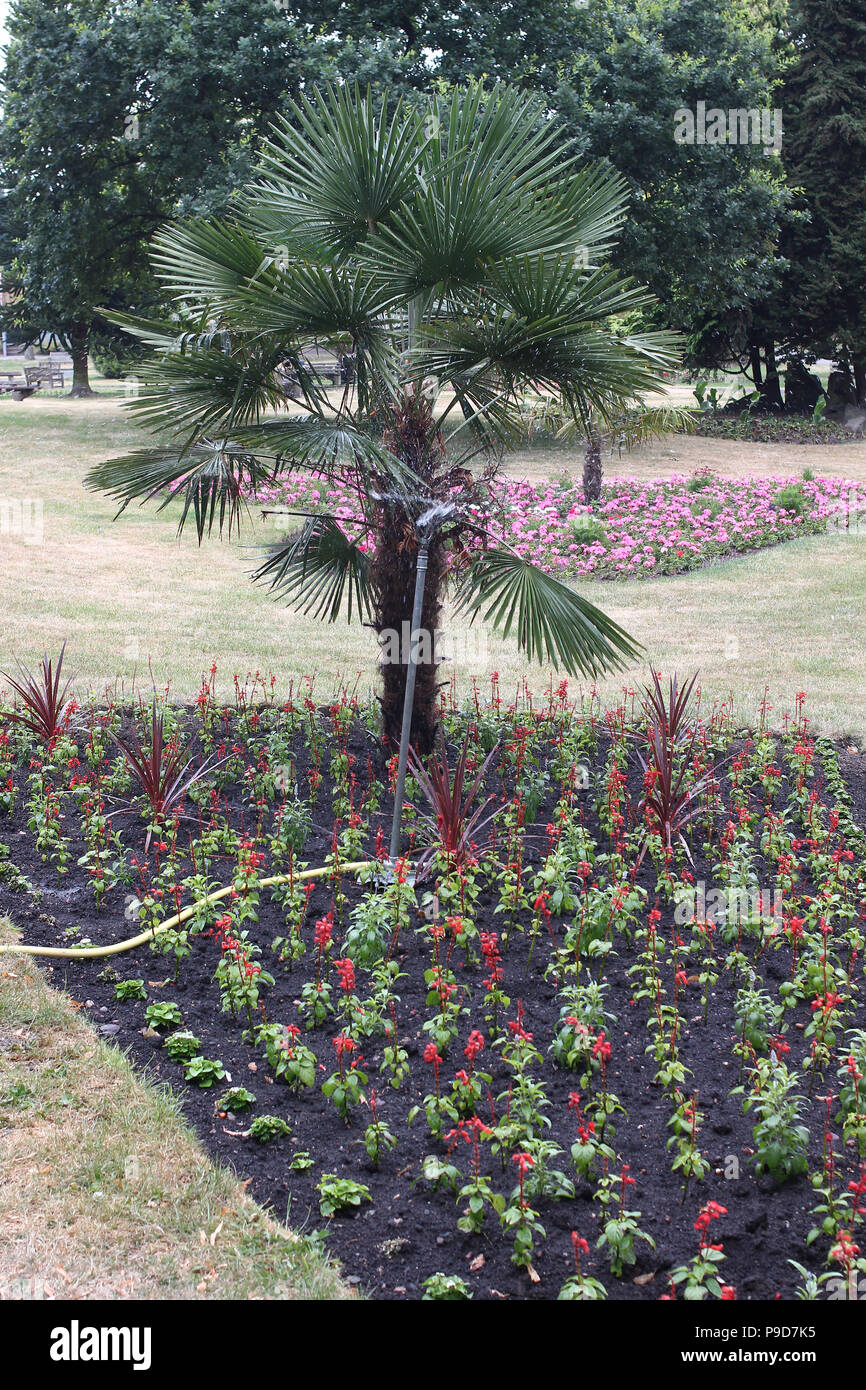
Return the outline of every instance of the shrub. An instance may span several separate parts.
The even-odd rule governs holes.
[[[607,535],[605,526],[598,518],[581,514],[571,519],[570,523],[573,539],[577,544],[589,545],[597,541],[604,541]]]
[[[775,505],[786,511],[793,512],[799,515],[803,515],[809,504],[806,494],[798,484],[791,484],[780,490],[775,496]]]

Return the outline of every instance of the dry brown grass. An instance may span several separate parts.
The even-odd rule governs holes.
[[[152,679],[179,698],[192,698],[212,660],[218,661],[218,694],[230,698],[234,673],[274,672],[281,695],[310,674],[324,700],[341,681],[370,691],[376,684],[376,646],[371,632],[342,624],[327,627],[276,605],[246,581],[254,544],[268,538],[268,528],[255,519],[239,543],[177,539],[172,515],[135,507],[113,522],[111,503],[84,490],[81,478],[94,462],[144,442],[114,395],[81,403],[55,398],[0,403],[0,496],[35,496],[44,502],[44,538],[39,546],[0,536],[1,671],[16,657],[30,663],[68,638],[68,662],[80,689],[147,690]],[[866,740],[866,697],[861,672],[866,626],[866,551],[862,534],[831,533],[746,556],[680,577],[582,585],[582,591],[642,641],[654,666],[684,673],[699,670],[708,699],[725,699],[732,691],[741,721],[754,719],[767,681],[780,717],[799,689],[806,689],[817,728]],[[711,466],[725,473],[821,473],[866,478],[866,442],[832,446],[757,445],[678,436],[604,463],[608,472],[655,475]],[[494,667],[510,693],[525,677],[537,692],[544,688],[550,673],[525,664],[509,643],[493,638],[454,669],[459,696],[468,694],[473,676],[485,685]],[[580,451],[530,449],[511,459],[510,472],[545,478],[582,467]],[[646,676],[643,662],[599,686],[606,701]]]
[[[119,1051],[101,1042],[67,996],[50,987],[37,967],[25,957],[0,957],[0,1274],[0,1299],[36,1298],[89,1299],[334,1299],[352,1296],[315,1245],[278,1224],[255,1203],[232,1174],[213,1165],[179,1115],[177,1104],[162,1090],[145,1085]],[[11,928],[0,922],[0,940]]]

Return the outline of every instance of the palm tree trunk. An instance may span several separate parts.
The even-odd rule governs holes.
[[[372,577],[377,598],[375,620],[381,651],[383,735],[394,750],[399,746],[411,642],[411,628],[419,541],[414,522],[401,503],[388,501],[380,507],[376,555],[372,564]],[[418,754],[424,756],[433,750],[438,726],[437,638],[439,630],[446,565],[446,546],[438,532],[429,537],[427,570],[420,628],[416,643],[416,675],[410,741]],[[437,495],[437,471],[446,461],[444,445],[433,416],[432,401],[416,390],[407,393],[385,432],[385,444],[425,482],[427,495]]]
[[[600,500],[603,474],[601,448],[601,438],[597,431],[592,430],[587,441],[583,471],[583,488],[585,502],[594,504]]]
[[[395,750],[399,744],[408,665],[411,648],[411,621],[418,550],[417,542],[409,543],[405,516],[400,520],[395,509],[389,508],[390,518],[383,517],[382,539],[372,566],[378,599],[375,617],[381,652],[383,735],[390,747]],[[444,546],[434,537],[430,543],[420,631],[416,641],[417,665],[410,742],[421,756],[433,750],[438,724],[438,666],[436,649],[442,605],[441,599],[445,568]],[[402,545],[396,542],[401,531],[404,539]]]

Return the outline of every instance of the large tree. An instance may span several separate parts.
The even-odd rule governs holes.
[[[161,350],[149,373],[150,391],[131,405],[163,439],[157,446],[98,466],[87,480],[125,505],[150,498],[181,507],[180,524],[194,516],[199,539],[213,526],[232,528],[258,487],[297,468],[344,481],[356,503],[352,519],[318,511],[268,557],[257,574],[293,604],[334,621],[343,610],[372,623],[383,641],[383,712],[386,737],[398,737],[410,652],[403,636],[411,626],[419,663],[411,732],[416,749],[431,748],[438,706],[435,639],[445,587],[454,582],[462,605],[515,637],[527,654],[583,674],[608,670],[637,652],[632,640],[582,596],[490,538],[498,504],[495,477],[504,449],[521,435],[521,406],[526,389],[547,391],[584,432],[660,384],[658,372],[676,361],[675,343],[666,332],[622,336],[611,325],[646,307],[646,295],[602,264],[625,217],[626,192],[617,176],[593,169],[579,173],[541,104],[510,89],[473,88],[419,110],[378,108],[345,88],[295,108],[267,146],[262,174],[234,221],[181,223],[157,237],[156,265],[183,322],[159,326],[128,323]],[[316,340],[351,360],[352,376],[335,399],[305,364],[304,349]],[[279,381],[287,366],[294,373],[301,404],[287,415]],[[427,566],[420,625],[412,624],[419,555]]]
[[[701,367],[722,365],[737,357],[748,376],[763,351],[762,306],[775,294],[784,265],[777,245],[789,198],[778,153],[760,144],[677,142],[677,110],[696,112],[699,104],[723,110],[775,109],[779,61],[774,45],[775,29],[762,5],[728,0],[592,0],[573,12],[574,37],[570,59],[561,65],[561,85],[552,100],[583,154],[605,160],[627,179],[632,197],[630,215],[616,254],[616,264],[652,289],[665,320],[683,332],[687,340],[686,360]]]
[[[783,156],[790,183],[797,189],[796,207],[801,216],[784,237],[783,249],[791,264],[783,289],[798,345],[814,354],[837,358],[851,371],[857,400],[866,401],[866,140],[866,8],[861,0],[792,0],[788,22],[794,57],[785,80],[783,98],[785,129]]]
[[[5,286],[17,294],[5,317],[6,327],[28,341],[53,333],[66,343],[73,357],[73,395],[89,395],[86,353],[100,307],[140,307],[154,296],[146,253],[147,238],[181,205],[207,212],[224,209],[229,193],[248,177],[256,139],[290,92],[310,73],[318,49],[306,42],[310,26],[302,26],[270,0],[72,0],[66,4],[15,0],[9,15],[10,42],[3,79],[3,113],[0,125],[0,179],[6,191],[0,214],[0,254]]]

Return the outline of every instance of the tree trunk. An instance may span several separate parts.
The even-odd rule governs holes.
[[[866,360],[859,357],[852,358],[852,369],[854,380],[856,401],[858,405],[866,405]]]
[[[772,341],[764,343],[764,352],[766,367],[765,379],[761,392],[762,404],[775,411],[781,411],[783,407],[779,374],[775,356],[774,345]]]
[[[594,504],[600,500],[603,474],[601,448],[601,438],[597,431],[593,430],[587,441],[583,471],[583,484],[584,498],[587,503]]]
[[[415,524],[398,500],[381,503],[376,552],[370,568],[377,597],[375,617],[381,652],[383,735],[394,751],[399,745],[411,642],[411,629],[419,545]],[[417,663],[410,741],[418,755],[425,756],[433,750],[438,728],[437,638],[439,631],[448,546],[438,531],[429,537],[428,561],[419,635],[416,645]],[[409,393],[384,434],[385,445],[422,478],[431,497],[444,488],[447,496],[448,476],[440,480],[439,471],[447,462],[444,446],[432,412],[432,403],[419,393]]]
[[[749,347],[749,354],[751,374],[754,388],[760,392],[763,385],[763,379],[761,363],[760,350],[757,344],[751,343]]]
[[[372,567],[379,594],[376,617],[381,653],[383,734],[393,751],[399,746],[408,666],[411,649],[411,624],[418,552],[417,543],[408,543],[406,520],[395,515],[390,526],[383,527],[383,541]],[[416,644],[417,664],[410,741],[417,753],[424,756],[433,751],[438,725],[437,641],[441,612],[441,596],[445,567],[444,546],[434,537],[430,543],[420,631]],[[396,539],[401,531],[404,537],[402,548]]]
[[[71,398],[85,398],[95,395],[89,383],[88,366],[88,342],[89,334],[88,325],[81,323],[75,323],[69,335],[69,347],[73,368],[73,378],[71,390],[69,394]]]

